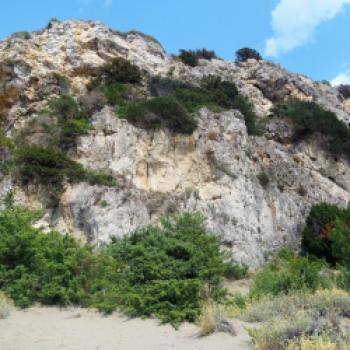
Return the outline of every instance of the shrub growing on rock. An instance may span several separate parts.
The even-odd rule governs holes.
[[[95,82],[95,84],[108,86],[109,85],[117,83],[126,84],[137,84],[141,83],[142,77],[141,71],[138,67],[127,60],[123,58],[118,57],[113,59],[109,62],[104,65],[99,69]]]
[[[77,137],[88,134],[91,129],[90,123],[82,107],[70,96],[66,95],[61,96],[50,100],[49,103],[50,114],[56,118],[58,122],[46,124],[46,128],[51,135],[51,142],[53,146],[57,146],[65,150],[76,146]]]
[[[42,147],[35,145],[25,145],[16,149],[14,158],[19,178],[25,183],[32,182],[46,186],[55,192],[61,189],[64,181],[67,180],[78,181],[84,178],[84,170],[81,165],[70,159],[65,153],[58,149],[46,147]]]
[[[130,103],[127,105],[120,108],[118,112],[120,117],[129,120],[129,121],[145,128],[157,128],[164,126],[175,132],[190,134],[195,130],[197,123],[194,117],[188,113],[186,109],[178,100],[173,97],[157,97],[159,98],[146,99]]]
[[[215,51],[211,50],[208,50],[204,48],[202,49],[200,49],[196,50],[196,56],[201,59],[210,60],[217,58]]]
[[[49,147],[43,147],[35,145],[23,145],[16,149],[14,156],[15,172],[20,180],[24,183],[31,183],[44,186],[55,198],[61,192],[65,181],[74,182],[80,182],[85,181],[93,185],[116,186],[116,183],[111,176],[107,174],[84,169],[82,165],[71,159],[60,149]]]
[[[325,110],[323,107],[313,102],[309,102],[294,100],[289,101],[276,104],[273,110],[274,114],[279,117],[290,118],[294,123],[295,130],[294,137],[295,141],[299,141],[304,137],[315,133],[319,133],[324,135],[329,138],[329,142],[322,145],[334,155],[341,154],[348,156],[350,156],[350,130],[344,122],[339,120],[333,112]]]
[[[262,56],[259,53],[259,52],[254,49],[245,47],[247,48],[242,48],[237,51],[236,54],[236,60],[239,62],[244,62],[248,60],[249,59],[262,60]]]
[[[198,66],[199,62],[198,56],[197,55],[195,51],[190,50],[186,50],[182,49],[181,51],[180,49],[179,59],[185,64],[191,67],[195,67]]]

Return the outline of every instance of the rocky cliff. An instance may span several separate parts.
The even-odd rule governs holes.
[[[16,202],[44,209],[45,215],[40,223],[73,234],[95,243],[106,241],[112,235],[122,235],[140,226],[157,221],[162,215],[184,211],[196,211],[204,214],[212,231],[223,235],[223,244],[231,249],[235,259],[253,266],[261,265],[268,254],[285,245],[298,249],[305,218],[313,203],[324,201],[346,206],[350,198],[350,166],[345,158],[332,156],[321,147],[322,137],[315,136],[296,143],[291,141],[292,127],[290,122],[269,115],[274,102],[292,98],[315,102],[335,113],[340,120],[350,123],[350,103],[328,84],[314,81],[302,75],[291,74],[277,65],[267,61],[248,60],[242,63],[229,62],[218,59],[201,60],[197,67],[190,68],[175,57],[168,56],[162,47],[155,39],[138,32],[118,33],[97,22],[86,21],[51,21],[46,29],[31,33],[18,33],[0,43],[0,115],[8,137],[13,138],[44,110],[50,98],[64,93],[79,98],[87,93],[87,85],[99,67],[114,57],[124,57],[151,75],[167,76],[196,84],[206,76],[214,75],[235,83],[242,94],[252,101],[257,114],[265,124],[263,136],[248,136],[243,114],[236,110],[214,112],[206,108],[200,109],[198,126],[193,135],[175,134],[166,129],[145,130],[115,116],[115,108],[107,105],[91,116],[92,129],[89,134],[79,138],[77,147],[71,156],[85,167],[108,170],[119,183],[118,187],[93,186],[83,182],[79,184],[66,184],[57,206],[48,207],[44,190],[21,185],[9,173],[0,174],[0,199],[4,198],[10,189],[14,190]],[[41,135],[32,130],[31,137],[39,139]],[[269,180],[262,184],[261,173]]]

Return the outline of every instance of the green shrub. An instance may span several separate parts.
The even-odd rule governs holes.
[[[119,112],[119,117],[124,118],[137,125],[146,128],[157,128],[164,126],[175,132],[190,134],[195,130],[197,123],[194,117],[188,113],[185,107],[176,99],[172,97],[159,97],[147,100],[147,99],[129,103],[125,106],[120,107]]]
[[[225,264],[224,275],[226,278],[231,279],[239,280],[244,278],[247,276],[248,272],[248,268],[246,265],[238,264],[240,263],[236,263],[232,262],[234,263],[227,263]]]
[[[160,76],[154,76],[149,79],[148,86],[148,90],[149,90],[152,97],[156,97],[173,96],[175,95],[178,89],[190,89],[194,87],[193,85],[187,82],[182,81],[169,78],[164,78]]]
[[[220,241],[218,237],[207,232],[205,228],[203,218],[198,215],[183,214],[182,216],[163,220],[161,226],[151,226],[135,231],[131,235],[121,238],[115,238],[111,244],[105,247],[105,254],[113,258],[118,269],[114,270],[115,275],[109,276],[106,282],[103,277],[95,286],[93,304],[106,311],[111,311],[118,308],[132,316],[150,316],[154,315],[164,322],[170,322],[175,325],[185,320],[194,321],[200,313],[202,304],[208,297],[219,301],[225,292],[221,287],[221,281],[226,267],[223,254],[220,250]]]
[[[87,282],[87,274],[91,251],[89,247],[82,247],[72,238],[53,232],[46,234],[39,230],[32,227],[32,223],[38,218],[37,213],[19,208],[14,208],[0,211],[0,288],[15,301],[16,305],[22,307],[30,306],[34,302],[53,305],[65,305],[73,303],[83,303],[85,292],[83,287]]]
[[[113,238],[111,244],[106,244],[95,251],[89,246],[81,246],[72,238],[54,232],[44,233],[41,229],[33,228],[32,224],[38,219],[39,214],[21,208],[13,207],[0,211],[0,289],[4,290],[20,307],[26,307],[35,302],[53,305],[75,304],[94,307],[106,312],[120,310],[131,316],[155,316],[164,322],[170,322],[175,326],[184,320],[193,321],[199,316],[203,304],[208,298],[217,301],[223,300],[226,291],[221,287],[222,279],[228,268],[225,255],[220,248],[220,237],[207,232],[202,216],[187,214],[162,220],[162,225],[148,226],[122,238]]]
[[[199,49],[194,51],[192,50],[180,50],[180,52],[179,56],[178,56],[183,63],[191,67],[197,67],[199,63],[199,59],[211,60],[217,57],[214,51],[203,48],[204,49]]]
[[[131,63],[127,60],[123,58],[114,58],[109,62],[103,65],[99,70],[96,78],[93,83],[93,85],[102,85],[106,86],[111,85],[116,83],[125,84],[140,84],[142,80],[142,74],[139,68],[135,65]]]
[[[236,53],[236,60],[239,62],[244,62],[250,59],[262,60],[262,58],[258,51],[254,50],[256,49],[246,48],[240,48]]]
[[[0,127],[0,148],[12,148],[14,146],[12,141],[6,136],[4,129]]]
[[[326,110],[314,102],[309,102],[294,100],[291,101],[279,103],[275,105],[273,112],[279,117],[289,118],[293,121],[295,129],[294,137],[295,141],[298,141],[304,137],[315,133],[319,133],[324,135],[329,138],[329,143],[323,143],[323,146],[334,155],[342,154],[348,156],[350,155],[350,130],[344,122],[340,121],[334,113]]]
[[[16,167],[15,170],[22,182],[26,183],[30,182],[43,185],[45,186],[53,192],[61,190],[63,182],[66,180],[76,181],[83,180],[85,173],[83,167],[78,163],[70,159],[65,153],[58,149],[47,147],[42,147],[34,145],[24,145],[15,150],[14,159]]]
[[[16,167],[15,171],[23,183],[32,183],[45,186],[50,193],[55,196],[61,192],[64,181],[75,182],[80,182],[85,181],[93,185],[116,186],[115,180],[108,174],[100,172],[84,169],[82,165],[71,159],[62,151],[56,148],[44,147],[33,145],[25,145],[16,149],[14,159]]]
[[[321,261],[312,259],[308,257],[297,257],[292,251],[283,250],[274,258],[272,262],[268,264],[254,276],[254,283],[250,293],[252,298],[259,298],[265,295],[278,295],[282,293],[288,293],[292,291],[302,290],[307,291],[315,291],[319,288],[330,286],[330,279],[320,273],[325,268],[325,264]]]
[[[85,175],[84,177],[85,181],[86,181],[92,185],[115,187],[118,185],[113,176],[107,173],[99,171],[85,170]]]
[[[257,177],[259,181],[261,186],[265,188],[269,183],[270,181],[269,176],[266,172],[262,172],[258,174]]]
[[[303,238],[302,245],[306,252],[320,258],[324,258],[333,265],[337,263],[342,265],[345,264],[350,266],[349,251],[350,253],[350,209],[343,209],[331,204],[321,203],[313,206],[307,218],[306,225],[303,234]]]
[[[196,56],[201,59],[210,60],[217,58],[215,51],[211,50],[208,50],[204,48],[202,49],[200,49],[196,50]]]
[[[51,135],[51,140],[52,146],[57,146],[65,150],[76,146],[76,141],[77,137],[88,134],[91,129],[90,123],[82,107],[78,105],[76,101],[71,96],[65,95],[50,100],[49,103],[50,114],[58,119],[56,123],[45,124],[46,129]]]
[[[262,126],[258,123],[257,118],[257,116],[254,111],[254,106],[250,100],[246,97],[241,95],[239,95],[236,100],[235,103],[235,108],[239,110],[243,115],[245,119],[245,123],[247,128],[247,131],[249,135],[256,135],[258,136],[262,134],[263,130],[262,131]]]
[[[195,51],[190,50],[186,50],[182,49],[181,51],[180,49],[179,59],[185,64],[191,67],[195,67],[198,66],[199,62],[198,56],[197,55]]]

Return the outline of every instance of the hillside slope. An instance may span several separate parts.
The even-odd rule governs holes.
[[[263,136],[248,135],[244,117],[238,110],[214,111],[204,107],[199,111],[198,126],[192,136],[174,133],[166,129],[147,130],[116,117],[115,108],[107,105],[90,115],[92,128],[87,135],[79,137],[76,149],[67,151],[69,155],[87,168],[108,172],[120,184],[116,187],[91,185],[86,182],[65,184],[64,189],[54,206],[49,202],[46,188],[21,183],[18,178],[6,172],[0,173],[0,201],[13,189],[16,202],[44,209],[45,214],[41,224],[65,231],[95,243],[106,241],[112,235],[122,235],[136,228],[158,220],[162,215],[184,211],[197,211],[204,214],[212,231],[223,235],[223,244],[231,249],[235,259],[253,266],[263,263],[267,255],[285,245],[298,249],[304,220],[312,204],[324,201],[346,206],[350,198],[350,167],[347,159],[340,155],[336,157],[323,149],[324,137],[314,135],[293,143],[293,126],[288,120],[269,115],[274,102],[295,99],[315,102],[336,114],[339,120],[350,123],[350,103],[339,95],[338,91],[327,84],[313,81],[305,76],[290,73],[270,62],[251,60],[241,63],[227,62],[219,59],[201,60],[197,67],[189,67],[175,57],[168,56],[156,40],[138,32],[122,33],[116,32],[97,22],[87,21],[51,21],[46,29],[37,32],[17,34],[0,43],[0,114],[7,136],[17,142],[22,138],[38,144],[45,136],[32,124],[47,108],[47,101],[54,96],[68,94],[78,99],[88,95],[87,85],[102,65],[115,57],[124,57],[151,76],[158,75],[196,84],[209,75],[217,76],[235,83],[242,95],[249,97],[259,118],[265,123]]]

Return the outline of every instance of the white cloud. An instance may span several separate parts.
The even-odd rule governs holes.
[[[299,46],[306,44],[310,39],[316,27],[323,22],[330,20],[336,16],[342,9],[345,4],[350,4],[350,0],[281,0],[272,13],[272,24],[274,35],[266,41],[265,54],[268,56],[277,56],[281,53],[290,51]]]
[[[349,85],[350,83],[350,71],[346,71],[348,72],[343,72],[339,74],[332,80],[331,81],[331,85],[334,86],[338,86],[343,84],[345,85]]]

